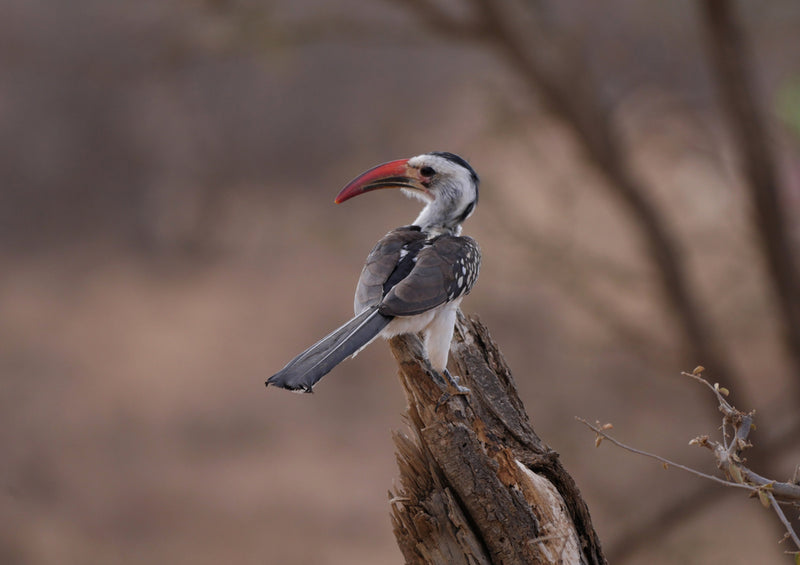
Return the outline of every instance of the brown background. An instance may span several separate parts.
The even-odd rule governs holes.
[[[614,422],[617,437],[710,472],[709,455],[686,444],[699,433],[715,433],[719,421],[712,397],[678,373],[704,361],[685,357],[672,315],[664,305],[637,231],[576,150],[569,134],[534,103],[517,78],[485,49],[433,39],[395,3],[173,0],[138,2],[9,0],[0,19],[0,487],[0,562],[46,564],[208,563],[345,564],[402,562],[391,533],[386,494],[396,474],[389,430],[402,428],[404,400],[386,344],[378,343],[338,368],[310,396],[263,389],[264,379],[351,314],[352,292],[364,256],[383,233],[414,218],[418,206],[387,190],[336,207],[331,200],[347,180],[380,162],[434,150],[458,152],[482,175],[481,204],[465,228],[483,247],[482,278],[462,307],[481,316],[506,354],[537,432],[560,454],[584,493],[609,556],[644,521],[701,481],[605,445],[600,448],[574,417]],[[741,183],[716,103],[692,3],[560,2],[552,16],[585,41],[602,86],[609,91],[631,161],[680,241],[692,283],[728,354],[747,382],[756,408],[770,420],[759,432],[763,441],[793,422],[792,384]],[[757,88],[768,117],[790,211],[796,219],[800,200],[800,41],[800,8],[795,1],[740,5],[755,54]],[[778,528],[756,501],[732,495],[688,515],[680,527],[665,530],[621,563],[787,563]],[[799,459],[796,443],[776,463],[787,479]]]

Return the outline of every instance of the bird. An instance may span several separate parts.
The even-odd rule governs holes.
[[[367,257],[356,287],[353,318],[292,359],[286,366],[267,380],[266,385],[309,394],[316,383],[342,361],[358,353],[378,336],[388,339],[399,334],[422,334],[425,354],[433,369],[442,377],[449,394],[469,394],[469,389],[460,385],[446,368],[459,304],[476,283],[481,263],[480,248],[474,239],[461,235],[462,223],[475,211],[479,194],[479,177],[467,161],[454,153],[436,151],[380,164],[366,171],[345,185],[334,201],[338,204],[364,193],[379,189],[398,188],[407,196],[421,200],[425,205],[412,224],[393,229],[379,240]]]

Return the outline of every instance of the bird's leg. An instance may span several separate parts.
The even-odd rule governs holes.
[[[457,310],[460,299],[443,306],[424,331],[424,338],[425,350],[432,367],[439,378],[439,384],[444,386],[445,392],[438,402],[437,407],[456,395],[466,395],[470,393],[469,389],[458,384],[457,378],[452,376],[446,368],[457,315]]]
[[[451,375],[448,369],[444,368],[440,374],[446,378],[440,380],[446,389],[437,402],[435,409],[437,410],[454,396],[467,396],[471,392],[469,388],[459,385],[458,381],[459,377]]]
[[[451,375],[448,369],[446,367],[443,371],[443,375],[447,379],[451,394],[456,395],[467,395],[471,392],[469,388],[460,385],[459,382],[460,377]]]

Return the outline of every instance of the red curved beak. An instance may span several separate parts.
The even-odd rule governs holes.
[[[373,190],[389,188],[405,188],[427,192],[426,188],[422,183],[415,169],[408,167],[408,159],[401,159],[379,165],[363,173],[354,179],[344,187],[335,199],[335,203],[339,204],[353,197]]]

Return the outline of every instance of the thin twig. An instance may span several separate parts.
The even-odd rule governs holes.
[[[742,488],[754,492],[760,490],[756,487],[725,480],[713,475],[707,474],[665,458],[624,444],[584,419],[577,417],[575,418],[591,429],[602,438],[627,451],[653,459],[669,466],[675,467],[695,475],[718,483],[727,486]]]
[[[617,440],[598,427],[581,418],[575,418],[591,429],[600,437],[627,451],[650,458],[654,459],[666,465],[673,466],[689,473],[729,487],[742,488],[760,496],[766,495],[777,515],[786,529],[787,533],[800,550],[800,540],[779,505],[772,491],[772,486],[777,483],[773,481],[760,486],[754,486],[749,484],[729,481],[720,478],[677,463],[665,458],[627,445]]]
[[[717,458],[719,468],[730,474],[738,474],[745,481],[752,484],[761,489],[768,488],[782,502],[797,504],[800,500],[800,486],[793,481],[789,482],[775,481],[762,476],[742,464],[741,451],[751,446],[747,439],[753,426],[752,421],[753,413],[743,413],[730,404],[724,397],[728,391],[717,383],[713,385],[700,375],[703,367],[698,367],[692,373],[682,372],[681,374],[697,381],[709,388],[715,395],[719,403],[719,408],[723,415],[723,426],[727,423],[732,424],[736,432],[730,443],[722,450],[713,449]],[[713,448],[719,444],[709,441],[707,446]]]
[[[767,497],[768,497],[773,509],[783,524],[786,528],[788,534],[794,542],[796,546],[800,549],[800,539],[794,531],[791,524],[788,520],[775,497],[771,492],[767,492]]]
[[[724,489],[709,489],[702,483],[675,498],[652,515],[639,522],[636,527],[610,545],[607,552],[612,562],[623,562],[645,545],[650,540],[687,522],[688,518],[702,508],[707,508],[735,492]],[[800,439],[800,428],[795,424],[778,436],[773,438],[758,448],[764,460],[770,460],[796,445]],[[780,504],[796,504],[798,503],[778,500]],[[789,484],[798,484],[798,480],[792,479]],[[798,472],[796,479],[800,479],[800,466]]]
[[[662,457],[626,445],[610,436],[604,431],[612,426],[594,426],[580,418],[576,418],[597,434],[597,446],[603,438],[625,450],[657,460],[667,465],[672,465],[690,473],[724,485],[742,488],[758,496],[761,502],[767,507],[771,506],[786,530],[786,537],[791,538],[800,550],[800,541],[790,522],[780,507],[780,503],[790,503],[796,507],[800,504],[800,486],[792,482],[781,482],[768,479],[755,473],[743,465],[742,451],[752,446],[747,439],[753,426],[753,413],[743,413],[728,402],[725,397],[729,394],[728,390],[716,383],[712,384],[700,375],[705,369],[699,365],[692,373],[682,372],[687,376],[709,388],[717,398],[719,410],[723,415],[723,439],[721,443],[702,435],[689,442],[709,449],[714,453],[718,467],[735,480],[728,481],[673,462]],[[726,440],[727,432],[726,424],[730,424],[736,431],[728,444]]]

